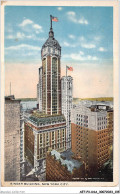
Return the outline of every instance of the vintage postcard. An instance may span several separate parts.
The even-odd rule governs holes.
[[[8,1],[3,1],[1,4],[1,14],[2,22],[1,29],[2,40],[1,79],[1,96],[2,104],[1,108],[2,118],[1,128],[2,154],[2,165],[1,174],[2,186],[11,187],[41,187],[45,186],[52,187],[57,186],[61,187],[100,186],[114,186],[118,184],[118,1],[99,1],[95,2],[73,1],[20,1],[16,2]]]

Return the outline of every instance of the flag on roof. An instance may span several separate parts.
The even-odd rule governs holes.
[[[73,68],[68,66],[66,66],[68,70],[73,71]]]
[[[58,18],[57,17],[53,17],[52,15],[52,21],[58,22]]]

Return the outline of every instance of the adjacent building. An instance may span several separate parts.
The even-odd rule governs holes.
[[[46,180],[49,181],[79,181],[83,180],[84,182],[85,174],[85,165],[84,163],[72,158],[73,157],[73,153],[69,151],[66,151],[62,153],[57,152],[56,150],[52,150],[52,151],[47,153],[46,164]]]
[[[46,154],[49,149],[55,149],[60,152],[66,150],[66,121],[64,116],[62,115],[58,115],[54,116],[50,115],[39,115],[41,114],[36,112],[29,116],[25,116],[25,156],[35,169],[36,170],[38,170],[41,165],[41,168],[43,164],[46,157]]]
[[[4,166],[5,172],[4,177],[5,175],[5,181],[20,181],[20,102],[19,100],[15,100],[14,96],[7,96],[9,97],[5,97],[5,133],[4,140],[5,138],[4,145]]]
[[[73,78],[70,76],[63,76],[61,79],[61,92],[62,108],[62,115],[63,113],[66,119],[66,147],[67,149],[71,148],[71,111],[72,107],[73,95]]]
[[[113,120],[114,118],[113,109],[111,109],[107,111],[107,126],[109,133],[109,152],[111,155],[113,148],[113,125],[114,121]]]
[[[112,113],[113,111],[109,106],[105,106],[95,105],[88,107],[84,105],[75,105],[72,110],[72,124],[71,122],[72,128],[72,150],[77,158],[79,158],[83,161],[85,162],[86,168],[89,176],[94,176],[94,175],[99,168],[101,168],[104,163],[109,159],[110,155],[110,144],[112,147],[113,127],[113,115]],[[108,121],[112,121],[111,125],[109,124],[110,122]]]
[[[23,112],[21,107],[20,120],[20,180],[22,180],[25,175],[25,167],[24,169],[25,165],[25,160],[24,153],[25,153],[24,146],[25,148],[24,139],[24,129],[25,131],[24,126],[24,112]]]

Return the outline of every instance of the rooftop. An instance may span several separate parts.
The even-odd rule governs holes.
[[[72,158],[73,153],[69,150],[66,151],[62,153],[57,152],[56,150],[52,150],[51,153],[51,155],[55,156],[56,160],[59,160],[60,161],[62,165],[66,165],[68,170],[68,171],[72,173],[73,169],[75,168],[79,169],[82,164],[81,162]]]
[[[53,123],[64,122],[66,121],[64,116],[62,115],[51,115],[37,114],[38,115],[32,114],[29,118],[29,119],[38,125],[43,125],[52,123],[51,124]]]
[[[10,96],[5,96],[5,101],[8,100],[6,101],[16,102],[20,102],[22,100],[16,99],[15,99],[14,95],[8,95]]]
[[[95,112],[104,111],[108,111],[106,112],[114,110],[110,107],[111,106],[99,104],[97,105],[92,105],[89,107],[91,110],[91,111]]]

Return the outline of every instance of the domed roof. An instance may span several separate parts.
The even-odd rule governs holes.
[[[53,28],[50,28],[49,37],[44,44],[43,43],[42,49],[49,46],[49,47],[53,47],[59,50],[61,50],[61,47],[58,42],[54,37],[54,33],[52,29]]]

